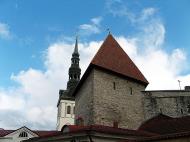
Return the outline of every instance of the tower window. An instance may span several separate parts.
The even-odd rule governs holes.
[[[67,106],[67,114],[71,114],[71,106]]]
[[[131,86],[130,88],[130,95],[134,94],[133,93],[133,90]]]
[[[19,137],[28,137],[28,134],[27,133],[23,131],[23,133],[22,131],[19,135]]]
[[[183,114],[183,109],[181,109],[181,114]]]
[[[116,90],[116,84],[117,83],[113,82],[113,89]]]

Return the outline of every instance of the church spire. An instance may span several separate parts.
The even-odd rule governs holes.
[[[67,90],[71,91],[72,92],[74,90],[80,79],[81,70],[79,66],[79,61],[80,61],[78,49],[78,37],[76,37],[76,39],[74,51],[72,55],[71,62],[71,67],[69,69],[69,80],[67,84]]]
[[[76,36],[76,39],[74,52],[73,54],[79,54],[78,51],[78,36]]]

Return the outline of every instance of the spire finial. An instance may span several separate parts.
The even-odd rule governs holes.
[[[109,33],[107,34],[111,34],[110,28],[107,28],[106,31]]]
[[[76,39],[74,52],[75,53],[79,54],[78,53],[78,35],[76,35]]]

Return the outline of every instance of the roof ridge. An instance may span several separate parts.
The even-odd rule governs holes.
[[[120,74],[136,80],[141,82],[146,85],[148,85],[148,82],[144,76],[135,64],[123,49],[112,35],[113,34],[108,34],[108,35],[97,52],[90,63],[91,65],[95,65]]]

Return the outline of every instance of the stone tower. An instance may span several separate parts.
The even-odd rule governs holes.
[[[73,94],[75,97],[76,115],[75,113],[76,124],[89,125],[93,125],[95,124],[100,125],[117,126],[132,129],[136,129],[144,120],[144,113],[142,100],[143,96],[141,91],[144,91],[149,82],[146,79],[137,67],[125,52],[120,46],[111,34],[109,34],[94,57],[84,74],[76,88]]]
[[[79,65],[80,57],[79,59],[78,44],[78,39],[76,36],[76,39],[74,51],[72,55],[71,62],[71,66],[70,66],[68,74],[69,74],[69,79],[67,83],[67,89],[65,90],[60,90],[59,93],[59,98],[57,106],[58,107],[57,120],[57,130],[61,130],[63,126],[67,124],[67,125],[70,124],[70,125],[74,124],[74,119],[75,103],[75,99],[72,95],[73,92],[75,88],[80,80],[81,69],[80,69]]]

